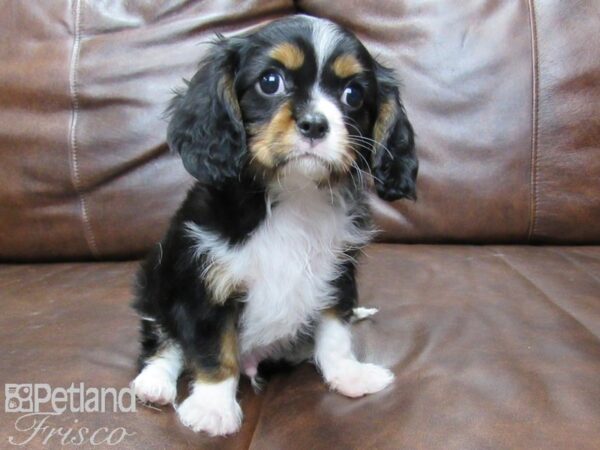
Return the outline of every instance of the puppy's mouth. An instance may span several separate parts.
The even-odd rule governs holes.
[[[320,165],[329,170],[331,168],[331,164],[327,160],[321,156],[311,152],[303,151],[292,154],[288,157],[282,162],[281,167],[293,162],[308,161]]]
[[[288,155],[282,160],[282,166],[288,165],[290,163],[299,163],[314,166],[318,166],[330,172],[334,171],[336,164],[321,154],[327,150],[324,147],[324,142],[310,140],[303,138],[297,139]]]
[[[278,175],[278,180],[291,178],[296,180],[298,176],[302,179],[309,179],[315,182],[320,183],[325,182],[333,176],[334,170],[333,165],[322,156],[310,151],[295,150],[275,166],[275,171]],[[280,174],[283,178],[279,178]]]

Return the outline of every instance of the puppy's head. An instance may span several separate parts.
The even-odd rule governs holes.
[[[301,16],[276,21],[244,36],[217,40],[209,56],[189,83],[186,91],[174,98],[168,136],[169,146],[180,153],[187,170],[202,183],[217,185],[248,175],[271,180],[300,175],[320,183],[368,172],[372,174],[378,194],[385,199],[414,198],[417,169],[412,128],[406,116],[392,71],[377,63],[353,34],[328,21]]]

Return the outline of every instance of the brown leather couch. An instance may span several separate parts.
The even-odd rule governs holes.
[[[136,413],[66,413],[48,417],[46,433],[36,432],[25,448],[61,448],[57,435],[46,437],[51,429],[128,430],[118,448],[335,449],[600,449],[600,246],[600,171],[600,4],[597,0],[461,1],[444,0],[360,1],[124,1],[66,0],[40,1],[0,1],[0,258],[5,262],[0,268],[0,373],[2,382],[124,387],[135,375],[137,320],[128,306],[136,260],[160,237],[191,181],[177,157],[167,151],[162,111],[182,77],[190,77],[214,32],[233,33],[279,17],[300,12],[334,19],[355,31],[373,53],[396,69],[403,81],[403,99],[415,129],[421,166],[417,202],[373,203],[383,235],[362,260],[359,283],[362,303],[381,308],[373,319],[356,324],[356,347],[361,358],[390,366],[397,376],[392,389],[354,401],[328,391],[310,365],[274,377],[259,396],[243,380],[240,394],[245,416],[242,432],[230,438],[211,439],[182,428],[171,408],[153,409],[138,405]],[[36,430],[16,422],[20,414],[1,411],[0,448],[24,441]]]

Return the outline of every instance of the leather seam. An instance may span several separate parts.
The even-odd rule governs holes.
[[[600,278],[588,268],[588,266],[580,262],[576,259],[566,253],[568,250],[564,250],[561,252],[552,247],[548,247],[548,251],[560,257],[565,260],[570,262],[574,266],[576,266],[579,270],[587,275],[597,283],[600,285]]]
[[[89,249],[93,256],[98,256],[98,250],[89,215],[86,196],[82,187],[81,178],[79,167],[77,135],[76,133],[79,111],[79,95],[77,87],[77,74],[79,61],[81,42],[81,0],[75,0],[73,6],[74,32],[74,36],[70,67],[69,70],[69,84],[71,100],[71,120],[69,134],[71,180],[78,199],[81,212],[83,226],[84,236]]]
[[[494,255],[507,266],[514,273],[532,287],[540,294],[540,298],[544,300],[561,313],[568,317],[573,321],[587,334],[593,336],[596,340],[600,340],[600,335],[596,334],[594,330],[593,330],[584,323],[574,314],[561,304],[552,299],[552,297],[544,291],[540,285],[516,266],[511,263],[507,255],[504,254]]]
[[[532,124],[531,147],[530,176],[530,211],[528,235],[528,242],[535,238],[537,223],[538,199],[538,136],[539,126],[538,122],[539,118],[539,62],[538,47],[537,24],[535,10],[535,0],[529,0],[528,4],[529,6],[531,41],[532,75],[532,96],[531,100],[532,114],[531,120]]]

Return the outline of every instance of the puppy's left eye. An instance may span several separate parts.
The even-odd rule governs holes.
[[[364,97],[364,93],[362,87],[354,83],[347,86],[344,91],[341,97],[341,101],[346,105],[353,109],[357,109],[362,106]]]
[[[283,93],[285,88],[283,78],[280,73],[274,70],[270,70],[263,73],[260,77],[256,85],[256,89],[263,95],[272,96],[278,95]]]

